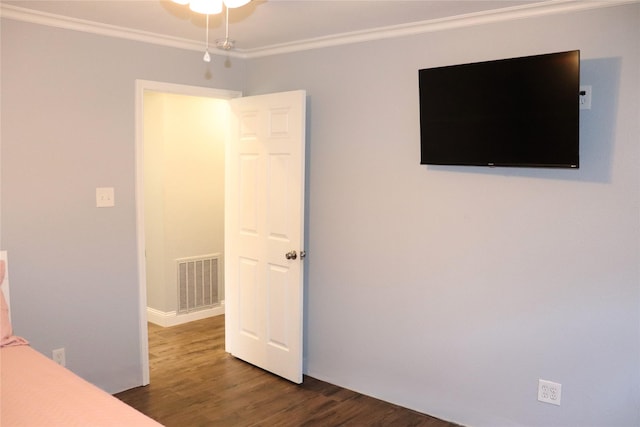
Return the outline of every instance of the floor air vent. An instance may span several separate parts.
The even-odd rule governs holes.
[[[183,314],[213,307],[219,305],[221,301],[220,296],[220,278],[219,274],[220,266],[220,255],[208,255],[206,256],[177,259],[178,291],[178,314]]]

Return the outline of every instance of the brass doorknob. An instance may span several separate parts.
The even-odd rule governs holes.
[[[285,254],[286,259],[290,260],[294,260],[297,259],[297,252],[294,250],[291,251]]]

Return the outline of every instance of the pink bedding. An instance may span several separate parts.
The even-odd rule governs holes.
[[[71,426],[93,427],[162,426],[156,422],[47,358],[27,345],[0,348],[0,426],[14,427]]]

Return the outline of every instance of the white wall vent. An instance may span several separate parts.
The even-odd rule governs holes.
[[[177,314],[184,314],[199,310],[205,309],[220,305],[221,301],[221,265],[220,254],[214,254],[201,256],[177,259],[178,303]]]

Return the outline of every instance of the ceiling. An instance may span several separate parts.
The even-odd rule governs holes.
[[[514,9],[534,7],[551,2],[547,0],[290,0],[254,0],[247,5],[230,11],[229,37],[236,40],[236,50],[249,52],[272,47],[358,33],[423,22],[437,22],[455,17],[480,15],[506,8]],[[168,0],[48,0],[44,1],[18,0],[1,0],[3,7],[26,9],[50,14],[156,34],[203,44],[205,36],[205,16],[191,12],[188,7],[176,4]],[[223,14],[210,16],[210,41],[224,38],[225,32]]]

